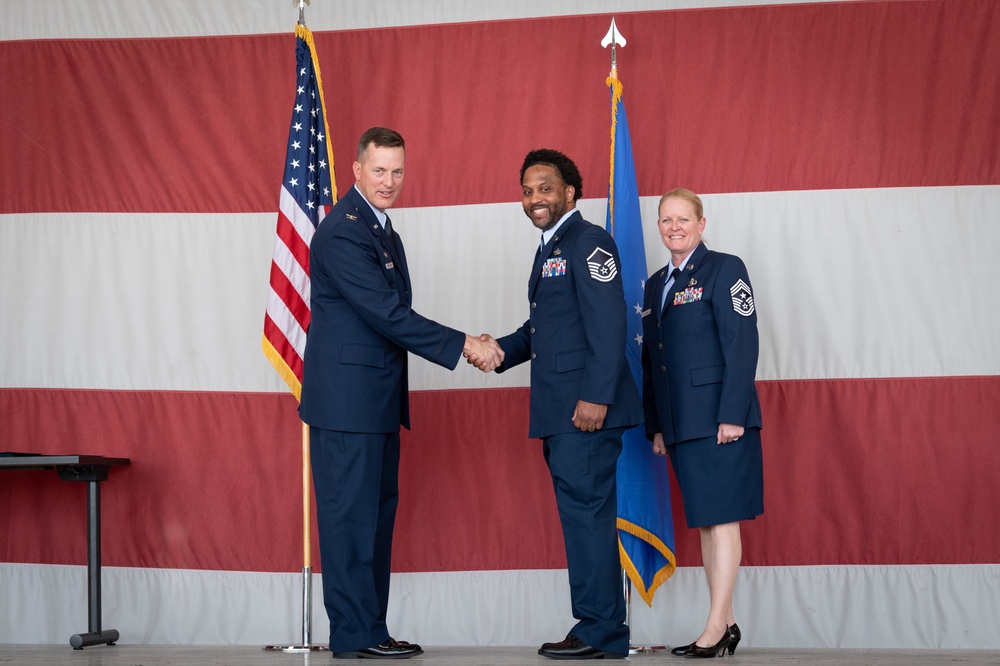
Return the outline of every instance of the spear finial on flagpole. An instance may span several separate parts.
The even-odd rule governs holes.
[[[617,80],[617,60],[616,45],[626,46],[626,40],[617,29],[614,18],[612,18],[611,24],[608,32],[602,40],[601,45],[606,48],[610,43],[611,47],[611,65],[610,78]]]
[[[311,3],[311,0],[292,0],[292,5],[298,7],[299,13],[298,24],[304,27],[306,26],[305,19],[305,7]]]

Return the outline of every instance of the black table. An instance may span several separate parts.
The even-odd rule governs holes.
[[[75,649],[80,650],[87,646],[102,644],[112,645],[121,637],[116,629],[101,629],[101,573],[100,500],[99,482],[107,480],[111,466],[130,466],[130,459],[83,455],[0,454],[0,470],[9,469],[15,470],[56,469],[60,479],[70,481],[88,481],[87,517],[88,527],[87,535],[88,545],[88,632],[71,636],[69,643]]]

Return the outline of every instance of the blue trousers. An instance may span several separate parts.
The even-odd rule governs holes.
[[[579,622],[568,632],[591,646],[601,650],[628,655],[629,640],[617,535],[617,502],[616,475],[617,461],[622,449],[622,428],[587,432],[576,432],[553,435],[543,439],[543,452],[551,475],[566,548],[573,615]]]
[[[386,620],[389,593],[392,539],[398,499],[398,472],[400,452],[400,433],[378,434],[350,433],[310,427],[311,462],[317,509],[324,603],[330,622],[330,651],[341,652],[364,649],[380,644],[389,638]]]

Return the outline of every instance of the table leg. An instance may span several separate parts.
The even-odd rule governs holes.
[[[88,523],[88,632],[84,634],[75,634],[70,639],[70,643],[73,648],[79,650],[86,646],[102,644],[112,645],[121,637],[116,629],[101,630],[102,621],[101,600],[102,587],[101,578],[100,496],[99,481],[91,478],[88,482],[88,499],[87,503]]]

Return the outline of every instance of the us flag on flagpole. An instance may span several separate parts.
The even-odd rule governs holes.
[[[333,157],[323,98],[319,64],[311,31],[299,24],[296,28],[296,93],[289,132],[285,163],[279,198],[279,205],[262,344],[265,354],[289,386],[296,399],[300,399],[304,348],[311,315],[310,304],[309,248],[315,229],[337,200]]]

